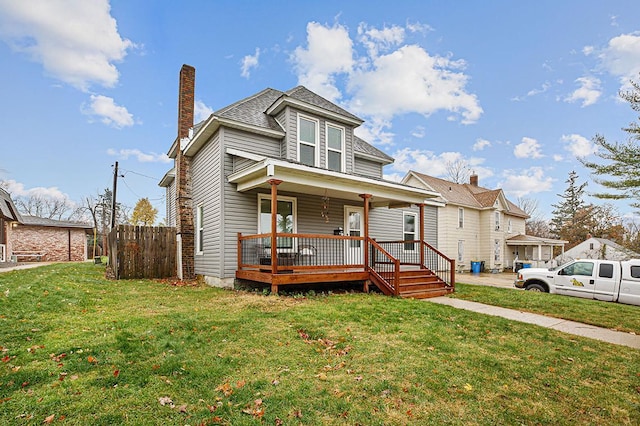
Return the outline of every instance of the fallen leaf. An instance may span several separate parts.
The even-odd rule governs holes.
[[[180,413],[187,413],[187,405],[185,404],[183,405],[181,405],[178,409]]]
[[[233,390],[228,382],[223,384],[215,388],[216,391],[221,391],[226,396],[231,396],[229,395],[233,394]]]
[[[113,375],[113,376],[117,378],[119,375],[120,371],[118,370],[114,370]]]
[[[167,405],[171,407],[172,408],[176,407],[175,406],[171,398],[167,396],[163,396],[165,397],[160,397],[158,400],[160,404],[160,405],[164,406]]]
[[[92,356],[88,356],[87,359],[88,362],[93,364],[97,364],[98,360],[94,357]]]
[[[464,386],[464,389],[467,391],[471,391],[473,390],[473,386],[468,383],[467,382]]]
[[[55,414],[52,414],[44,419],[43,423],[50,424],[54,421],[55,417]]]
[[[243,380],[241,380],[236,383],[236,388],[239,389],[245,386],[246,382]]]

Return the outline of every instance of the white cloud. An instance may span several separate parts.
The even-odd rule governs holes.
[[[514,154],[516,158],[528,158],[537,159],[543,157],[540,151],[541,149],[541,145],[535,139],[527,137],[523,137],[521,143],[515,146],[514,150]]]
[[[594,153],[598,151],[598,147],[586,138],[580,135],[576,134],[572,134],[570,135],[563,135],[561,139],[566,143],[565,149],[570,152],[575,156],[579,158],[583,158]]]
[[[353,44],[346,27],[337,24],[332,27],[327,27],[315,22],[308,22],[307,27],[307,48],[297,47],[291,57],[298,76],[299,83],[329,100],[336,101],[340,99],[341,93],[335,85],[335,73],[349,73],[354,65],[353,52]]]
[[[397,174],[405,174],[410,170],[412,170],[433,176],[447,178],[447,164],[459,161],[464,161],[471,169],[484,178],[490,177],[494,174],[492,170],[482,166],[484,159],[478,158],[465,158],[461,152],[444,152],[439,154],[426,150],[414,150],[407,147],[397,151],[392,156],[396,159],[391,169],[395,172],[384,176],[393,176]]]
[[[206,119],[213,113],[213,109],[205,104],[202,100],[196,100],[194,104],[194,120],[196,124]]]
[[[640,32],[620,35],[611,39],[606,47],[599,52],[598,58],[604,69],[613,75],[618,77],[624,90],[629,89],[629,80],[637,80],[640,69]]]
[[[411,133],[412,136],[416,138],[423,138],[426,134],[426,130],[424,126],[417,126]]]
[[[507,170],[503,173],[504,179],[499,185],[505,192],[508,196],[519,197],[523,197],[531,194],[548,191],[552,189],[553,179],[544,175],[544,171],[539,167],[533,167],[526,170],[516,172],[512,170]]]
[[[248,79],[250,77],[250,73],[252,69],[257,67],[259,64],[260,49],[256,48],[254,55],[248,55],[244,56],[241,62],[241,76]]]
[[[559,162],[564,160],[564,157],[562,155],[558,154],[554,154],[552,157],[554,161]]]
[[[137,149],[125,149],[115,150],[110,148],[106,151],[108,155],[115,156],[125,160],[130,157],[134,157],[140,162],[146,163],[150,162],[169,163],[173,161],[164,153],[159,154],[151,152],[152,153],[145,153]]]
[[[125,107],[116,105],[112,98],[101,95],[90,95],[91,102],[90,105],[82,109],[83,113],[90,116],[97,116],[101,122],[110,126],[120,129],[120,128],[133,126],[134,122],[133,115],[129,113]]]
[[[332,101],[339,102],[349,110],[365,118],[368,128],[365,132],[374,136],[366,140],[379,144],[391,144],[389,137],[394,118],[404,114],[417,113],[427,117],[439,111],[449,113],[448,119],[457,120],[465,124],[475,123],[483,113],[476,95],[469,93],[466,88],[469,78],[463,71],[466,65],[463,60],[454,60],[450,56],[432,55],[419,45],[406,43],[407,33],[431,29],[417,24],[409,24],[405,27],[393,26],[380,29],[361,24],[355,39],[351,38],[347,28],[338,24],[331,26],[310,22],[307,26],[307,45],[297,47],[291,57],[299,83]]]
[[[490,141],[480,138],[476,140],[476,141],[472,147],[473,152],[474,151],[480,151],[492,146]]]
[[[63,201],[69,201],[68,195],[59,190],[57,187],[43,187],[25,188],[24,184],[11,179],[3,181],[3,187],[13,198],[20,197],[39,197]]]
[[[570,102],[582,101],[582,108],[596,103],[602,93],[599,79],[594,77],[582,77],[575,80],[575,82],[581,86],[563,100],[566,102]]]
[[[516,96],[510,99],[513,101],[524,101],[526,98],[531,97],[547,92],[552,86],[550,82],[544,82],[541,86],[540,88],[537,88],[529,90],[525,96]],[[543,64],[543,69],[545,66],[549,67],[547,66],[549,65]]]
[[[83,91],[87,91],[92,84],[98,84],[105,87],[113,87],[118,82],[119,73],[114,63],[123,60],[127,53],[134,45],[130,40],[122,38],[118,32],[116,20],[110,15],[110,6],[108,0],[36,0],[24,1],[0,0],[0,37],[16,51],[27,54],[33,61],[41,63],[48,74]]]

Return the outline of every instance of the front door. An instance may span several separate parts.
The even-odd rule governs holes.
[[[364,209],[361,207],[345,206],[345,225],[344,227],[346,236],[361,237],[364,235]],[[363,264],[364,262],[363,240],[349,240],[345,242],[345,264]]]

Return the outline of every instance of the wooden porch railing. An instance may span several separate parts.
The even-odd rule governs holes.
[[[369,251],[371,258],[368,268],[372,278],[381,289],[385,293],[399,296],[399,283],[400,263],[399,259],[395,258],[374,240],[369,240]]]
[[[275,267],[276,272],[304,271],[309,272],[331,269],[364,269],[364,264],[363,252],[364,248],[364,237],[341,236],[321,234],[304,234],[278,233],[276,237],[277,259]],[[238,270],[272,270],[271,247],[271,234],[243,235],[238,233]]]
[[[450,287],[455,288],[455,260],[449,258],[428,243],[418,240],[412,240],[408,241],[378,241],[377,244],[388,252],[392,258],[399,259],[401,266],[415,266],[431,270],[435,274]]]

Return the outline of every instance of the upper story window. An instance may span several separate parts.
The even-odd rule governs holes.
[[[464,208],[459,208],[458,211],[458,228],[464,228]]]
[[[310,118],[299,115],[298,118],[298,161],[309,166],[318,166],[319,127],[318,121]]]
[[[511,218],[508,219],[508,225],[507,223],[508,228],[508,232],[511,233],[513,232],[513,227]]]
[[[495,214],[495,229],[496,231],[500,231],[500,227],[501,221],[500,212],[496,211]]]
[[[344,128],[338,127],[333,125],[327,124],[326,128],[327,148],[327,155],[326,159],[327,169],[340,172],[344,171],[345,148],[344,137],[345,133]]]

